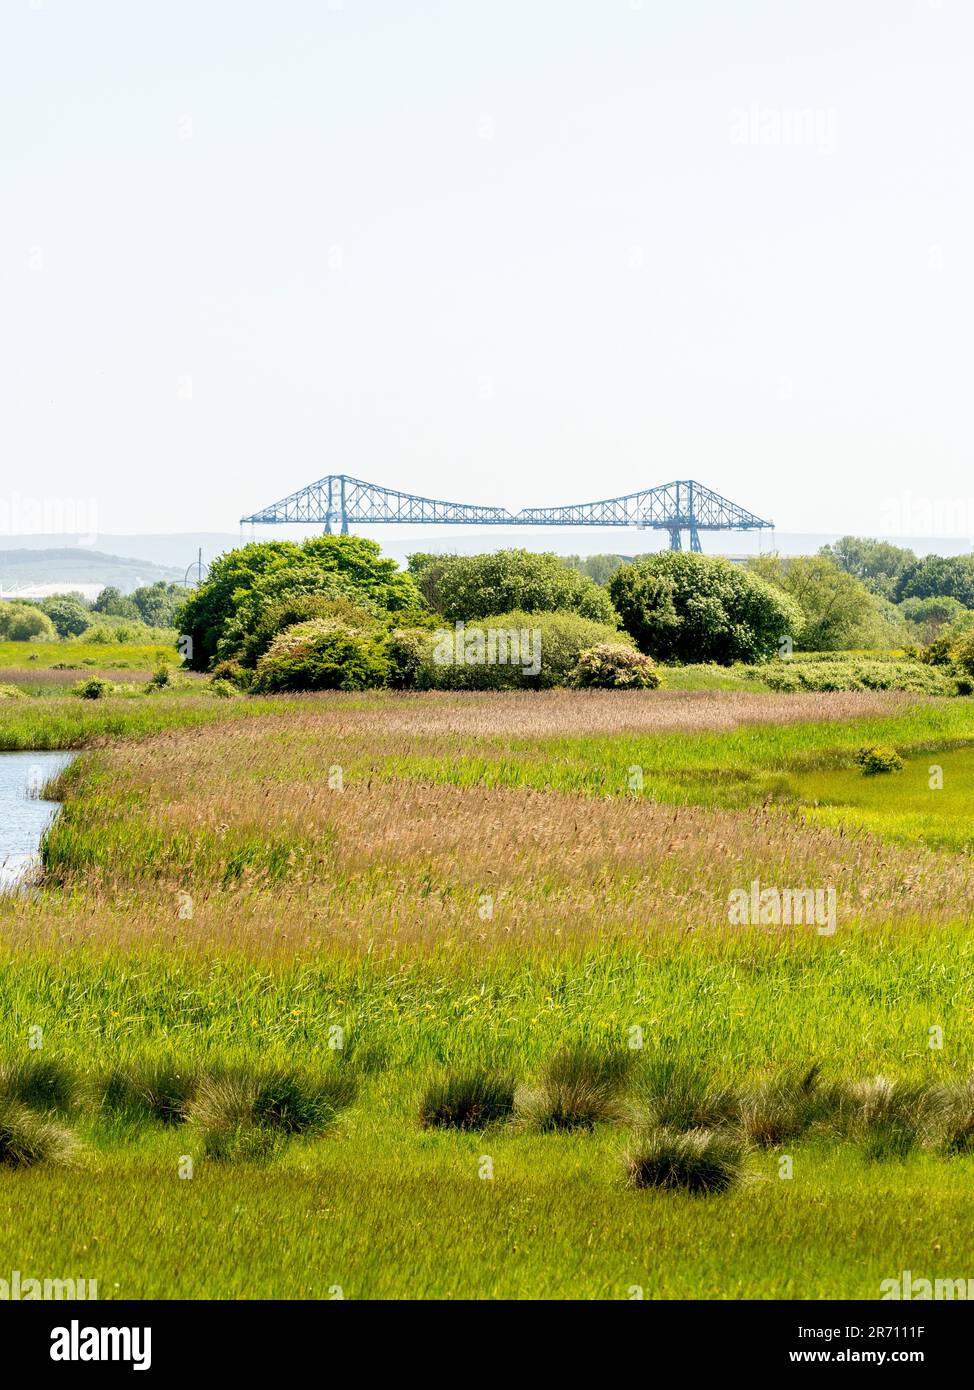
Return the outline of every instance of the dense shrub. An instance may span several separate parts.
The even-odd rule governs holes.
[[[389,635],[386,642],[386,651],[390,672],[387,683],[394,689],[409,690],[431,689],[435,684],[435,670],[433,660],[434,634],[426,628],[395,628]]]
[[[854,760],[866,776],[886,774],[901,771],[904,766],[904,761],[894,748],[884,745],[875,745],[860,748],[854,756]]]
[[[95,676],[88,679],[77,682],[72,688],[71,693],[83,699],[99,699],[112,694],[115,686],[109,681]]]
[[[935,666],[950,666],[962,654],[968,639],[974,636],[974,612],[964,610],[944,625],[922,653],[921,659],[927,664]]]
[[[427,564],[417,566],[417,578],[422,590],[424,567],[436,578],[435,589],[427,587],[427,595],[448,622],[484,620],[490,614],[507,611],[550,612],[572,613],[616,628],[617,619],[607,592],[587,576],[570,567],[554,553],[534,553],[519,548],[474,556],[412,557],[413,562],[424,560]]]
[[[59,637],[77,637],[89,627],[91,620],[91,612],[87,605],[77,594],[59,594],[45,599],[38,605],[50,618]]]
[[[925,644],[934,641],[944,627],[964,615],[967,611],[959,601],[951,597],[932,596],[925,598],[907,598],[899,606],[900,613],[909,624],[914,635]]]
[[[953,659],[956,665],[963,674],[970,677],[974,677],[974,631],[970,631],[959,638],[952,652]]]
[[[362,690],[385,685],[390,669],[381,634],[371,630],[363,631],[341,625],[331,620],[316,619],[287,628],[275,638],[266,654],[260,659],[252,689],[260,693],[319,689]]]
[[[298,544],[287,541],[257,542],[229,552],[212,562],[208,579],[186,599],[176,613],[177,628],[192,639],[192,665],[199,670],[207,670],[232,620],[239,614],[237,640],[256,628],[266,608],[299,592],[321,592],[335,598],[341,593],[393,613],[422,607],[422,600],[411,575],[399,569],[394,560],[381,556],[378,544],[363,537],[326,535]],[[223,651],[220,656],[235,656],[235,651]],[[247,598],[257,591],[251,604]]]
[[[123,644],[139,644],[144,645],[155,644],[175,647],[176,634],[172,629],[148,627],[141,620],[110,615],[99,618],[77,640],[100,645]]]
[[[228,682],[239,688],[244,690],[250,687],[256,675],[253,670],[243,666],[238,660],[231,659],[218,662],[214,665],[210,673],[213,680],[220,680]]]
[[[949,674],[918,662],[853,658],[809,662],[793,660],[770,664],[759,672],[761,679],[775,692],[815,691],[819,692],[865,690],[897,690],[914,693],[947,696],[957,694],[956,684]]]
[[[0,602],[0,638],[7,641],[56,640],[57,634],[54,624],[48,616],[38,608],[26,603],[10,602]]]
[[[381,608],[357,592],[352,584],[341,576],[325,575],[306,565],[295,570],[276,573],[259,582],[241,602],[218,644],[217,655],[221,660],[236,659],[245,667],[254,668],[279,633],[298,624],[317,619],[332,620],[344,626],[360,630],[381,626],[385,615]]]
[[[625,628],[643,652],[662,661],[730,663],[764,661],[775,654],[784,638],[799,634],[803,618],[793,599],[758,576],[722,558],[683,552],[664,552],[639,558],[616,572],[608,588]]]
[[[618,642],[601,644],[582,652],[569,678],[569,684],[576,688],[609,688],[654,689],[661,685],[661,677],[653,661],[632,647]]]
[[[791,597],[802,613],[802,627],[796,635],[795,647],[817,650],[840,650],[858,646],[889,645],[907,636],[903,617],[893,605],[873,593],[859,580],[828,558],[821,555],[792,557],[766,556],[749,560],[748,568]]]
[[[486,617],[479,622],[434,632],[429,680],[438,689],[540,689],[566,685],[583,651],[601,644],[628,640],[613,628],[570,613],[533,613],[514,611]],[[498,655],[515,653],[516,660],[490,660],[492,646]]]

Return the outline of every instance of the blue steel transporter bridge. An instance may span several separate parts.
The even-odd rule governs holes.
[[[499,507],[450,502],[418,496],[344,475],[329,475],[241,520],[241,525],[323,524],[327,534],[334,528],[347,535],[350,525],[412,524],[591,527],[625,527],[668,531],[671,550],[682,550],[682,532],[688,532],[691,551],[701,551],[700,532],[774,529],[772,524],[693,480],[680,480],[619,497],[563,506],[526,508],[514,513]]]

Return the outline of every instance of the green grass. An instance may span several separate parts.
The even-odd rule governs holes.
[[[100,1297],[254,1297],[633,1298],[878,1298],[881,1282],[911,1268],[917,1277],[965,1277],[974,1266],[974,1155],[966,1151],[970,1107],[959,1111],[957,1156],[929,1150],[923,1132],[873,1110],[824,1135],[801,1086],[814,1062],[823,1081],[895,1077],[907,1098],[965,1081],[974,1068],[974,942],[965,921],[942,929],[850,930],[831,938],[761,932],[654,934],[650,901],[642,939],[560,949],[446,944],[421,956],[336,947],[323,914],[319,947],[262,959],[225,949],[184,949],[171,902],[166,948],[81,946],[68,928],[55,945],[36,945],[31,927],[126,904],[86,898],[85,869],[113,862],[220,877],[232,853],[243,870],[268,869],[258,891],[276,912],[293,888],[271,869],[295,852],[295,842],[236,825],[229,795],[220,821],[179,838],[146,818],[136,775],[95,753],[76,762],[63,781],[71,800],[50,842],[52,858],[80,873],[64,896],[53,886],[24,904],[0,904],[0,1060],[15,1060],[16,1102],[50,1125],[44,1107],[58,1105],[79,1144],[70,1169],[45,1161],[0,1173],[0,1269],[98,1278]],[[805,817],[854,831],[970,852],[974,701],[917,704],[890,718],[741,728],[725,733],[548,737],[346,737],[338,723],[279,728],[290,754],[280,779],[314,788],[334,759],[350,781],[407,779],[622,797],[633,764],[644,769],[643,797],[735,807],[776,798],[794,811],[798,838]],[[274,720],[292,710],[365,712],[380,731],[384,700],[223,702],[180,692],[136,699],[20,701],[0,710],[0,748],[65,748],[166,735],[182,741],[207,724]],[[670,1126],[729,1123],[743,1096],[759,1138],[732,1190],[711,1196],[627,1187],[624,1155],[637,1147],[644,1118]],[[529,1096],[602,1085],[608,1101],[578,1128],[498,1122],[484,1131],[420,1125],[418,1115],[430,1078],[513,1077]],[[276,1127],[254,1121],[259,1094],[248,1084],[194,1112],[195,1078],[206,1069],[226,1077],[278,1077],[277,1112],[305,1117]],[[908,761],[896,776],[863,778],[852,757],[864,743],[891,743]],[[625,1053],[632,1072],[624,1086],[589,1063]],[[278,1085],[295,1071],[334,1080],[332,1093]],[[27,1037],[40,1026],[46,1072],[29,1073]],[[371,867],[348,888],[367,895],[379,882]],[[130,910],[157,910],[137,881]],[[944,767],[943,790],[928,789],[929,763]],[[314,902],[313,871],[293,901]]]
[[[974,1158],[946,1161],[919,1153],[896,1164],[871,1164],[852,1148],[799,1143],[792,1149],[793,1176],[783,1180],[777,1154],[750,1155],[744,1184],[735,1191],[703,1200],[680,1192],[628,1191],[622,1159],[629,1140],[613,1128],[582,1135],[522,1136],[503,1129],[484,1135],[445,1131],[405,1134],[397,1120],[365,1104],[346,1113],[333,1135],[309,1144],[295,1141],[271,1162],[208,1163],[184,1129],[151,1131],[137,1148],[103,1154],[81,1175],[40,1167],[0,1176],[5,1220],[0,1235],[2,1267],[98,1278],[100,1298],[254,1297],[367,1298],[632,1298],[639,1290],[645,1298],[878,1298],[882,1281],[909,1267],[917,1277],[958,1277],[970,1269],[974,1220]],[[180,1159],[194,1157],[193,1178],[180,1178]],[[37,1212],[58,1211],[58,1222],[37,1219]]]
[[[124,694],[88,701],[72,696],[5,703],[0,710],[0,751],[79,749],[102,743],[145,738],[172,729],[188,729],[199,725],[285,713],[289,702],[278,700],[225,701],[188,689],[171,693],[137,696]]]
[[[254,1151],[215,1150],[204,1127],[100,1110],[71,1118],[87,1154],[82,1172],[0,1171],[0,1266],[97,1277],[101,1297],[325,1297],[339,1284],[346,1297],[526,1297],[627,1298],[636,1284],[647,1297],[878,1297],[880,1281],[908,1268],[929,1278],[962,1275],[974,1259],[974,1159],[914,1152],[879,1163],[854,1143],[797,1136],[786,1145],[793,1176],[781,1178],[780,1150],[750,1152],[740,1188],[701,1202],[680,1192],[628,1191],[622,1157],[637,1137],[622,1123],[597,1123],[593,1131],[537,1133],[506,1125],[475,1133],[420,1129],[416,1113],[431,1070],[496,1066],[533,1085],[567,1041],[584,1039],[597,1055],[612,1057],[641,1027],[645,1048],[629,1051],[631,1095],[645,1097],[639,1073],[673,1075],[666,1061],[691,1056],[706,1094],[763,1082],[774,1071],[821,1058],[828,1076],[886,1074],[945,1081],[974,1067],[974,945],[961,927],[930,938],[917,931],[883,939],[675,941],[602,948],[565,960],[513,952],[488,964],[471,955],[404,964],[327,959],[261,965],[221,954],[203,962],[170,950],[141,956],[19,951],[5,957],[0,975],[0,1055],[24,1055],[28,1026],[44,1026],[44,1058],[94,1077],[115,1069],[158,1077],[175,1056],[184,1068],[294,1068],[354,1079],[357,1093],[323,1135]],[[931,1021],[944,1026],[945,1048],[928,1048]],[[58,1223],[36,1220],[41,1210],[58,1210]],[[328,1047],[338,1024],[345,1047]],[[179,1177],[189,1155],[194,1177]]]
[[[711,664],[692,664],[681,666],[665,666],[660,668],[664,689],[675,691],[736,691],[756,693],[767,692],[770,687],[763,681],[758,667],[739,665],[724,667]]]
[[[856,829],[905,843],[922,843],[931,847],[970,854],[974,848],[974,748],[914,751],[901,772],[868,777],[857,767],[801,772],[790,777],[794,793],[803,803],[803,815],[810,821],[833,828]]]
[[[741,1188],[701,1202],[680,1192],[627,1191],[622,1157],[632,1141],[624,1123],[536,1135],[512,1125],[472,1134],[419,1129],[416,1111],[432,1069],[495,1066],[534,1084],[566,1041],[579,1040],[608,1056],[642,1030],[646,1048],[631,1055],[634,1069],[689,1054],[713,1094],[815,1057],[834,1075],[892,1074],[947,1080],[974,1067],[974,945],[961,927],[929,937],[918,931],[882,939],[674,941],[601,948],[570,959],[512,952],[490,962],[451,953],[420,963],[311,958],[263,965],[221,954],[203,962],[171,950],[140,955],[18,950],[5,956],[0,974],[0,1054],[24,1055],[28,1027],[44,1027],[44,1056],[88,1076],[179,1061],[184,1072],[199,1067],[302,1068],[355,1078],[358,1095],[321,1137],[226,1151],[202,1127],[104,1111],[72,1118],[86,1153],[82,1172],[29,1169],[0,1175],[0,1266],[97,1277],[101,1297],[327,1296],[339,1284],[346,1297],[529,1297],[626,1298],[635,1284],[649,1297],[877,1297],[880,1281],[909,1268],[928,1277],[958,1275],[974,1261],[974,1158],[913,1153],[894,1163],[870,1162],[858,1146],[796,1137],[788,1146],[794,1177],[780,1179],[777,1152],[749,1154]],[[933,1021],[945,1029],[942,1051],[927,1046]],[[193,1159],[193,1179],[178,1176],[186,1155]],[[36,1219],[49,1209],[60,1212],[57,1224]],[[345,1047],[329,1048],[337,1024]]]
[[[78,640],[65,640],[52,642],[0,642],[0,667],[21,667],[25,669],[48,669],[62,663],[71,666],[93,662],[103,669],[120,663],[135,669],[155,670],[163,660],[178,664],[181,660],[174,645],[119,643],[95,643]]]
[[[642,796],[671,803],[740,807],[760,803],[787,788],[787,777],[794,773],[848,767],[857,749],[865,744],[891,744],[903,753],[974,742],[974,701],[916,703],[895,716],[852,720],[746,726],[727,732],[624,734],[533,739],[464,737],[444,757],[442,749],[383,755],[381,745],[343,757],[346,778],[412,778],[461,786],[482,786],[601,795],[629,795],[633,768],[642,774]]]

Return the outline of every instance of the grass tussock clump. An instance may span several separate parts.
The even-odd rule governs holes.
[[[747,1141],[761,1147],[775,1147],[800,1137],[814,1126],[827,1124],[841,1105],[842,1093],[838,1085],[825,1085],[822,1081],[820,1064],[816,1063],[805,1071],[795,1070],[787,1071],[745,1092],[741,1102],[740,1126]]]
[[[100,1096],[100,1107],[105,1112],[133,1122],[151,1121],[171,1125],[183,1122],[198,1083],[197,1071],[174,1062],[152,1062],[113,1069],[103,1081]]]
[[[82,1100],[82,1088],[74,1069],[64,1063],[34,1052],[25,1059],[0,1063],[0,1098],[16,1101],[35,1111],[44,1112],[56,1112],[66,1116],[75,1110]]]
[[[974,1074],[967,1081],[948,1090],[946,1099],[944,1121],[944,1145],[948,1153],[969,1153],[974,1151]]]
[[[274,1156],[292,1135],[319,1135],[333,1124],[341,1111],[355,1098],[355,1082],[349,1075],[311,1079],[296,1071],[282,1069],[261,1073],[233,1069],[201,1077],[186,1114],[202,1131],[206,1156],[224,1160],[239,1159],[259,1161]]]
[[[655,1188],[666,1191],[683,1191],[696,1196],[720,1194],[739,1182],[744,1172],[744,1146],[732,1135],[699,1128],[683,1132],[660,1127],[638,1142],[625,1158],[629,1186],[638,1189]]]
[[[515,1081],[505,1074],[485,1071],[453,1075],[431,1083],[422,1097],[419,1110],[419,1121],[422,1128],[452,1128],[464,1130],[476,1130],[509,1118],[514,1109]]]
[[[560,1131],[592,1130],[598,1123],[616,1123],[626,1118],[625,1092],[630,1075],[632,1058],[630,1053],[617,1050],[605,1052],[582,1046],[565,1049],[550,1060],[543,1071],[540,1085],[518,1097],[517,1117],[522,1127],[541,1133]]]
[[[637,1098],[647,1110],[650,1123],[654,1128],[681,1131],[697,1129],[715,1129],[735,1125],[739,1119],[741,1099],[737,1090],[728,1086],[713,1087],[696,1067],[678,1056],[652,1060],[636,1079]]]
[[[0,1098],[0,1167],[21,1168],[44,1163],[55,1165],[69,1165],[77,1159],[80,1147],[75,1135],[62,1125],[13,1098],[8,1096]]]
[[[861,1144],[866,1157],[872,1160],[904,1158],[917,1147],[929,1141],[941,1130],[951,1111],[951,1094],[944,1087],[928,1081],[914,1081],[877,1076],[871,1079],[855,1083],[848,1088],[843,1107],[844,1128],[847,1134]]]

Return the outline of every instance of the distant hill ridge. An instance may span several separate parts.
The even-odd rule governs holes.
[[[7,598],[16,596],[39,597],[51,592],[75,589],[90,597],[109,584],[127,592],[144,585],[162,581],[172,582],[183,579],[185,571],[143,559],[129,558],[76,547],[70,548],[0,550],[0,595]]]

